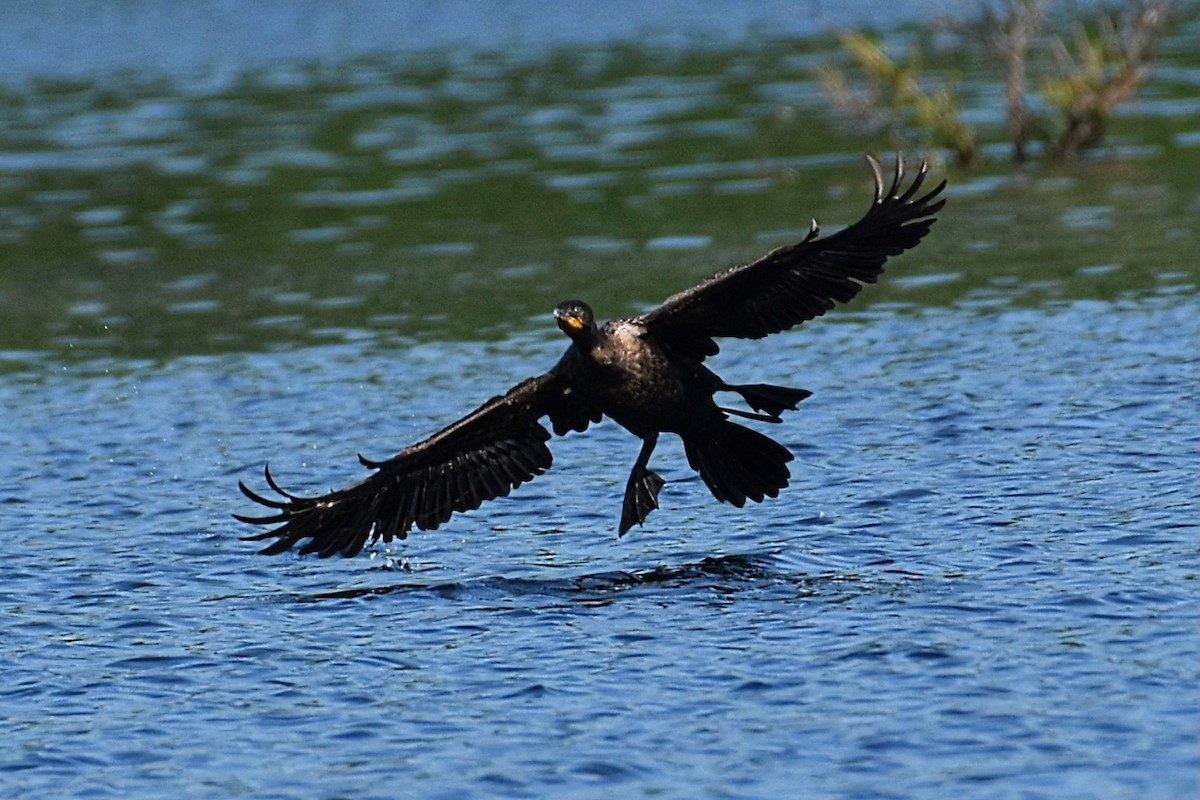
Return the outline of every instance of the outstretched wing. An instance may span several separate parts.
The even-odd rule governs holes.
[[[307,538],[299,554],[316,553],[323,558],[339,553],[347,557],[355,556],[368,542],[404,539],[412,527],[430,531],[449,519],[452,513],[476,509],[485,501],[501,496],[550,468],[553,458],[546,444],[551,435],[538,419],[549,414],[557,433],[584,429],[590,421],[599,421],[600,415],[581,401],[557,369],[523,382],[504,395],[493,398],[462,419],[386,461],[374,462],[359,456],[361,463],[377,472],[349,488],[314,497],[297,496],[280,488],[267,468],[264,478],[280,499],[261,495],[238,482],[245,496],[274,511],[264,517],[234,515],[238,520],[252,524],[278,526],[261,533],[247,536],[246,540],[276,539],[260,552],[271,555],[284,552]]]
[[[898,155],[894,179],[886,194],[879,164],[868,156],[875,182],[875,201],[862,219],[830,236],[820,238],[816,221],[803,241],[776,249],[751,264],[733,268],[669,298],[663,305],[639,318],[649,334],[673,351],[700,359],[719,352],[714,337],[759,338],[791,328],[853,298],[865,283],[874,283],[883,270],[885,260],[917,245],[929,230],[945,200],[937,198],[945,186],[945,180],[924,195],[918,196],[928,166],[923,162],[914,181],[903,192],[904,162]]]

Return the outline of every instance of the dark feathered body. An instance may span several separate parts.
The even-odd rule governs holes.
[[[672,358],[635,320],[617,320],[606,324],[588,337],[575,340],[561,361],[559,368],[577,391],[585,392],[604,414],[640,438],[656,432],[682,433],[721,415],[711,397],[718,384],[714,376],[701,364],[690,358]]]
[[[774,424],[810,394],[806,390],[765,384],[727,385],[703,363],[718,352],[718,337],[759,338],[793,327],[853,298],[864,284],[876,281],[887,259],[917,245],[933,224],[944,183],[920,196],[925,166],[905,190],[902,160],[887,193],[877,164],[870,159],[876,187],[874,202],[864,218],[831,236],[819,238],[816,223],[804,241],[775,250],[751,264],[731,269],[671,298],[650,313],[597,326],[592,310],[582,301],[565,301],[554,310],[557,323],[572,343],[551,371],[522,383],[434,435],[381,463],[359,459],[375,473],[349,488],[314,497],[296,496],[281,489],[268,471],[265,479],[280,498],[268,498],[240,485],[246,496],[274,511],[265,517],[237,517],[249,523],[277,526],[247,539],[275,539],[263,552],[280,553],[305,540],[300,553],[356,555],[368,541],[404,538],[412,528],[435,529],[456,512],[472,510],[550,468],[549,433],[539,420],[548,418],[555,434],[582,430],[608,416],[643,441],[626,486],[618,532],[624,533],[658,507],[658,495],[665,482],[647,466],[661,432],[680,435],[688,462],[717,499],[737,506],[775,496],[788,484],[791,452],[769,437],[729,419],[730,415]],[[718,405],[718,393],[739,394],[751,411]]]

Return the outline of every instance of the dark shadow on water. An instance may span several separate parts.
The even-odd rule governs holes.
[[[401,593],[419,593],[457,600],[474,600],[527,597],[545,597],[592,605],[602,605],[612,602],[615,595],[639,589],[707,590],[720,594],[730,594],[749,588],[782,588],[791,596],[816,594],[815,584],[830,581],[855,581],[853,576],[829,574],[817,575],[791,573],[780,569],[777,551],[707,557],[697,562],[676,566],[663,566],[631,571],[617,570],[560,578],[542,578],[493,576],[474,579],[433,583],[409,582],[385,586],[356,588],[299,596],[298,601],[307,603]]]

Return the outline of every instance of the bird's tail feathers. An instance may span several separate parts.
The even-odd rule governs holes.
[[[726,420],[721,420],[702,433],[683,437],[685,453],[691,467],[697,471],[715,498],[741,508],[747,499],[760,503],[765,497],[776,497],[781,489],[788,485],[790,474],[787,464],[794,457],[785,447],[759,432]]]

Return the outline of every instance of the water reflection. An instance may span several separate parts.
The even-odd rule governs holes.
[[[774,40],[687,55],[679,51],[601,45],[574,53],[453,54],[435,58],[399,55],[330,63],[278,63],[217,83],[116,74],[20,84],[0,95],[0,316],[0,351],[55,351],[61,354],[155,356],[301,344],[318,332],[383,329],[411,337],[476,337],[521,331],[565,296],[586,296],[608,317],[642,308],[718,269],[803,235],[810,215],[834,228],[861,214],[869,186],[860,155],[871,145],[828,127],[811,77],[826,53],[821,43]],[[1105,298],[1195,284],[1187,254],[1194,249],[1195,188],[1187,177],[1200,169],[1200,153],[1181,132],[1158,144],[1155,121],[1171,106],[1159,102],[1147,120],[1123,119],[1125,139],[1105,159],[1070,170],[1046,167],[1038,174],[951,175],[951,202],[933,244],[863,301],[917,304],[1026,302],[1049,296]],[[1168,47],[1172,83],[1196,75],[1192,50]]]

